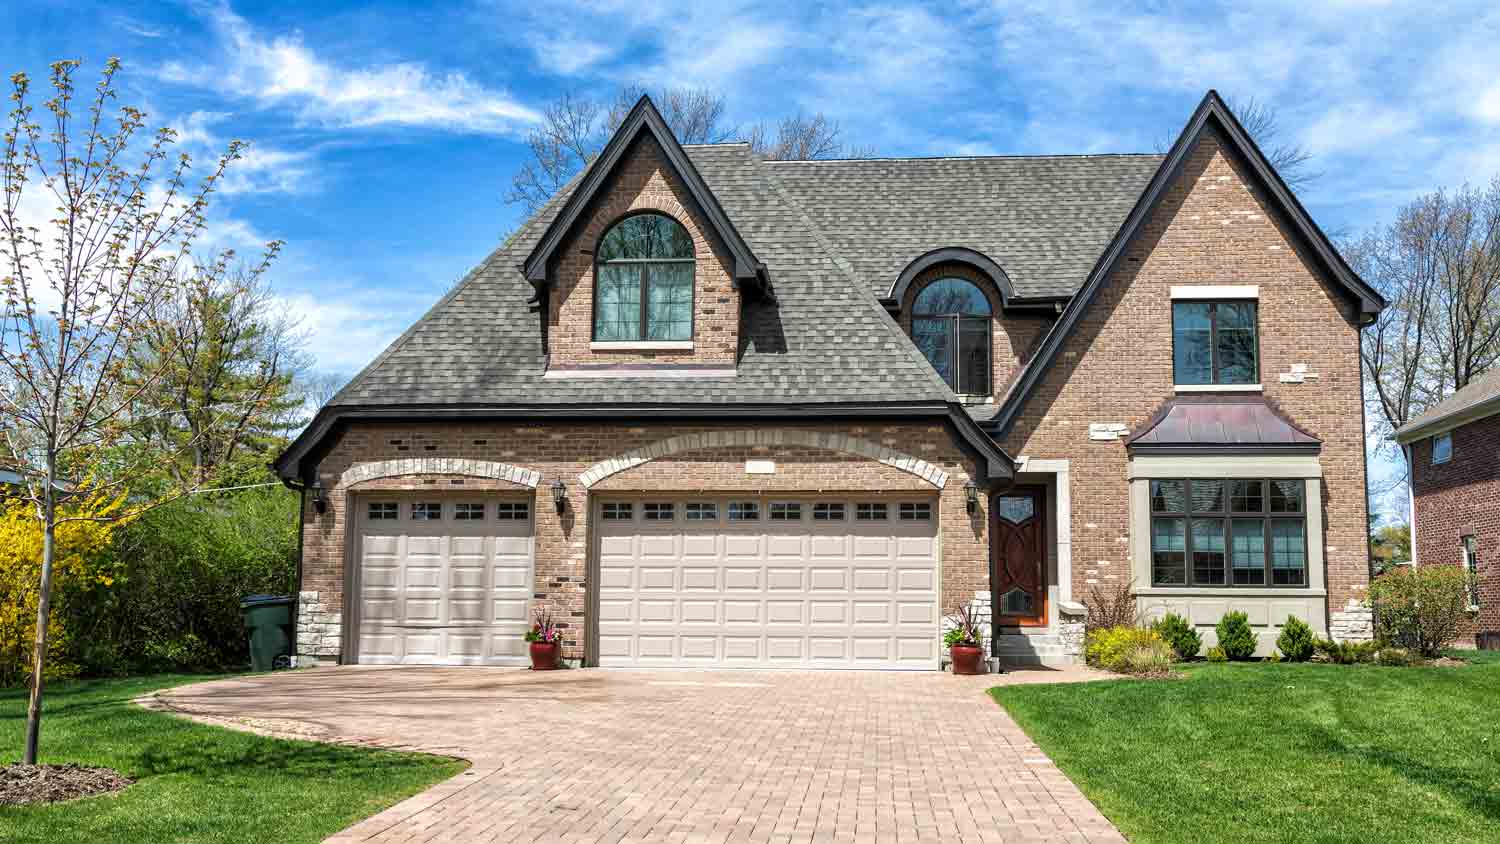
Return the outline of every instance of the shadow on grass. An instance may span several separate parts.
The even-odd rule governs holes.
[[[349,780],[388,775],[405,761],[419,767],[435,757],[391,752],[373,753],[361,749],[305,742],[259,739],[227,748],[223,743],[200,742],[185,746],[180,744],[167,748],[151,746],[142,749],[134,772],[138,780],[160,776],[183,776],[221,781],[228,779],[294,778],[322,782],[337,779]]]
[[[1475,779],[1474,772],[1454,767],[1428,764],[1416,756],[1381,747],[1351,746],[1329,730],[1317,730],[1318,745],[1332,755],[1386,769],[1395,776],[1417,785],[1446,794],[1470,809],[1492,820],[1500,821],[1500,793],[1490,784]]]

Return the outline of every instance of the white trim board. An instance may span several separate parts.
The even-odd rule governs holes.
[[[1254,285],[1175,285],[1170,287],[1170,298],[1174,300],[1251,300],[1258,299],[1258,286]]]

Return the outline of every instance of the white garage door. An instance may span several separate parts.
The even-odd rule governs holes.
[[[755,500],[665,497],[634,501],[604,501],[596,505],[600,555],[599,612],[599,659],[601,666],[711,666],[734,667],[938,669],[938,548],[935,500],[865,502],[845,499]]]
[[[358,502],[359,604],[357,660],[363,664],[511,665],[527,663],[524,637],[529,621],[528,609],[533,586],[533,542],[529,502],[473,498],[364,498]]]

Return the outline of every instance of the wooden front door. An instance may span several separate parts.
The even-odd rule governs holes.
[[[994,621],[996,627],[1041,626],[1047,623],[1045,568],[1044,489],[1039,488],[1017,488],[993,497],[991,511],[991,542]]]

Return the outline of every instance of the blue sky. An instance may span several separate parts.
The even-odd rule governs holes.
[[[154,121],[179,128],[184,146],[205,162],[232,137],[254,144],[213,208],[213,242],[246,250],[274,237],[288,242],[273,283],[305,321],[320,368],[350,374],[372,357],[517,224],[520,210],[501,201],[510,175],[527,154],[522,139],[547,103],[565,90],[605,96],[624,83],[709,86],[726,93],[732,123],[750,123],[800,110],[824,112],[841,123],[847,140],[892,155],[1153,151],[1174,135],[1207,88],[1274,104],[1287,135],[1308,147],[1322,176],[1302,192],[1304,203],[1327,229],[1354,233],[1389,220],[1397,207],[1422,191],[1488,180],[1500,171],[1500,11],[1493,3],[1406,4],[1375,2],[1201,3],[1011,2],[916,5],[698,1],[684,4],[623,2],[316,3],[30,2],[0,8],[6,73],[24,69],[40,79],[51,59],[81,58],[90,77],[110,54],[125,60],[122,101],[146,107]]]

